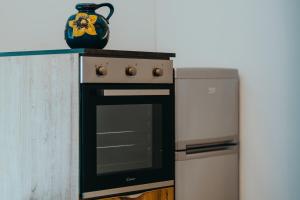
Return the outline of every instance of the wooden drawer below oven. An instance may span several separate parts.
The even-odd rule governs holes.
[[[98,200],[174,200],[174,188],[172,187],[168,187],[170,188],[166,188],[149,191],[142,193],[131,195],[125,196],[113,197],[101,199]]]

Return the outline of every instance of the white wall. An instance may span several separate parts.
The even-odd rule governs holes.
[[[125,1],[109,0],[115,5],[116,13],[111,19],[111,39],[107,48],[114,49],[174,51],[178,54],[174,65],[182,67],[210,66],[215,67],[232,67],[240,69],[241,85],[241,200],[300,200],[300,195],[300,158],[298,147],[300,143],[300,107],[299,70],[300,60],[299,56],[300,48],[300,18],[297,10],[300,6],[300,2],[296,0],[200,0],[189,0],[185,1],[173,0],[129,0]],[[2,25],[0,35],[0,51],[67,48],[63,38],[64,25],[68,16],[75,12],[74,7],[75,3],[80,1],[38,0],[19,1],[13,0],[7,1],[1,0],[0,14]]]
[[[68,48],[64,40],[64,30],[65,24],[69,16],[77,12],[75,8],[76,3],[87,1],[80,0],[63,1],[59,0],[29,0],[25,1],[13,0],[8,1],[0,0],[0,17],[3,25],[0,30],[0,51],[28,50],[47,49],[57,49]],[[115,7],[115,12],[110,21],[110,28],[111,30],[110,41],[107,47],[112,49],[147,50],[155,50],[155,4],[153,0],[128,0],[124,1],[116,0],[109,0]],[[108,10],[102,8],[97,11],[105,16]],[[103,3],[104,1],[95,0],[87,2]]]

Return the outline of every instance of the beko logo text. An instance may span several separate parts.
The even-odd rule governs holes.
[[[128,182],[136,180],[137,179],[133,177],[129,177],[127,178],[126,179],[127,183]]]
[[[216,87],[209,87],[208,90],[208,94],[215,94],[217,89]]]

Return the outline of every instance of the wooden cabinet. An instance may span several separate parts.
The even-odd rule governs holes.
[[[170,188],[166,188],[149,191],[146,192],[133,195],[125,196],[113,197],[109,198],[99,199],[100,200],[174,200],[174,188],[172,187],[168,187]]]
[[[1,132],[0,147],[0,187],[1,199],[27,200],[31,199],[48,200],[74,200],[78,199],[79,193],[79,160],[79,123],[79,73],[78,54],[55,54],[51,55],[21,56],[0,57],[0,128]]]

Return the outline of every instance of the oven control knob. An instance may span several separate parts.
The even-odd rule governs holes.
[[[99,76],[105,76],[107,74],[107,70],[106,67],[102,66],[97,66],[96,69],[96,74]]]
[[[125,70],[127,76],[135,76],[137,73],[137,69],[134,67],[129,66],[129,67],[126,68],[126,72]]]
[[[163,75],[163,69],[159,68],[154,68],[153,71],[153,76],[154,76],[158,77]]]

